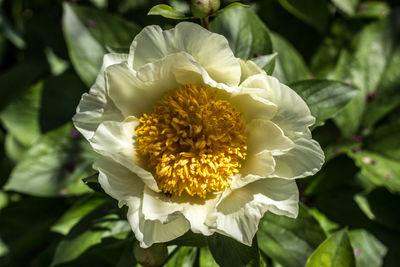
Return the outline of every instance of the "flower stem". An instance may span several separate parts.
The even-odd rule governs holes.
[[[202,18],[200,19],[201,21],[202,26],[206,29],[209,30],[209,21],[208,17],[204,17],[206,18]]]

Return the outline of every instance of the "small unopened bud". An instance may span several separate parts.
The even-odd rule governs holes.
[[[133,250],[134,256],[137,262],[144,266],[145,267],[154,267],[159,266],[167,259],[168,255],[168,251],[166,245],[162,243],[157,243],[148,248],[144,248],[140,247],[139,242],[135,242]]]
[[[220,8],[220,0],[191,0],[191,11],[194,17],[199,18],[203,18],[207,17],[216,11]]]

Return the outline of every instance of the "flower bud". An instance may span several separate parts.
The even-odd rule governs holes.
[[[138,263],[139,263],[145,267],[154,267],[159,266],[167,259],[168,255],[168,251],[166,245],[162,243],[157,243],[148,248],[144,248],[140,247],[139,242],[135,242],[133,250],[134,256]]]
[[[194,17],[199,18],[203,18],[207,17],[219,9],[220,5],[220,0],[191,0],[191,11]]]

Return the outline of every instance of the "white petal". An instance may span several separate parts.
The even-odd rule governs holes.
[[[285,133],[286,135],[291,136],[292,133],[299,132],[308,132],[308,127],[315,123],[315,119],[311,114],[307,105],[301,97],[294,91],[287,86],[279,82],[275,77],[259,74],[250,77],[242,83],[242,86],[253,88],[265,89],[272,97],[268,99],[277,105],[278,109],[276,114],[272,121],[278,125]]]
[[[273,156],[280,155],[285,153],[294,147],[294,144],[292,140],[285,136],[284,132],[280,129],[277,125],[270,121],[258,119],[255,119],[246,125],[246,129],[249,134],[247,141],[248,147],[248,153],[258,153],[261,151],[267,151],[271,152]]]
[[[242,187],[248,184],[267,177],[274,172],[275,168],[275,162],[274,158],[271,153],[272,152],[267,151],[263,151],[255,154],[249,154],[247,157],[240,170],[240,173],[232,177],[231,188],[234,189]]]
[[[118,64],[127,60],[128,56],[127,54],[117,54],[106,54],[103,59],[103,64],[94,84],[88,93],[83,94],[80,102],[77,108],[77,112],[74,116],[73,119],[75,127],[83,134],[86,139],[90,139],[93,135],[99,124],[104,121],[122,120],[121,112],[117,109],[111,99],[106,95],[105,78],[104,73],[105,69],[111,65]]]
[[[142,66],[137,72],[133,72],[127,65],[123,63],[109,67],[106,71],[108,87],[108,92],[111,98],[122,112],[124,116],[132,116],[141,117],[143,113],[152,111],[154,106],[162,97],[165,92],[177,88],[180,84],[184,84],[181,80],[182,76],[191,79],[187,81],[196,84],[203,83],[200,71],[193,62],[189,55],[185,53],[178,53],[170,55],[159,61]]]
[[[101,157],[94,162],[93,168],[99,171],[99,177],[98,179],[101,186],[107,194],[108,194],[119,201],[119,207],[125,204],[129,201],[138,201],[142,198],[144,185],[140,178],[132,172],[126,168],[112,160],[105,157]]]
[[[257,180],[269,177],[275,170],[275,160],[273,156],[280,155],[286,153],[295,146],[294,142],[284,135],[283,131],[275,124],[270,121],[255,119],[246,125],[246,129],[249,135],[247,142],[248,149],[247,152],[247,156],[240,170],[240,174],[234,176],[232,180],[231,189],[239,188]]]
[[[195,233],[200,233],[204,235],[211,235],[215,231],[209,228],[205,223],[206,220],[210,215],[214,209],[219,199],[219,195],[209,195],[207,199],[195,198],[184,194],[180,196],[174,196],[168,197],[161,193],[155,193],[154,191],[145,189],[143,201],[143,212],[146,219],[153,220],[158,220],[164,223],[168,221],[170,215],[176,213],[182,214],[186,218],[190,225],[190,229]]]
[[[169,222],[164,224],[159,221],[146,220],[142,211],[142,205],[143,191],[146,190],[150,191],[136,175],[126,168],[110,159],[101,156],[96,162],[93,167],[99,171],[99,182],[106,193],[110,195],[119,201],[119,206],[127,205],[129,210],[127,216],[134,234],[135,233],[136,239],[140,241],[142,247],[148,247],[157,242],[166,242],[174,239],[182,235],[188,231],[189,227],[186,219],[182,216],[170,215]]]
[[[243,118],[247,123],[254,119],[258,119],[269,120],[274,117],[277,111],[277,107],[275,104],[268,100],[264,90],[259,89],[239,88],[231,89],[230,93],[226,92],[226,90],[222,90],[218,91],[218,97],[227,101],[234,106],[236,110],[242,113]]]
[[[89,141],[95,151],[102,155],[110,158],[129,169],[140,177],[145,184],[153,190],[159,191],[155,180],[151,173],[145,169],[146,167],[135,150],[136,143],[135,140],[135,128],[138,126],[139,122],[136,117],[129,117],[125,122],[105,122],[100,125],[94,135]]]
[[[183,51],[189,54],[210,74],[211,78],[220,83],[224,83],[230,86],[234,86],[239,84],[241,71],[239,62],[234,56],[225,37],[218,34],[209,32],[200,26],[194,23],[182,22],[172,29],[164,32],[159,26],[149,26],[144,28],[135,38],[131,48],[129,62],[133,68],[137,70],[146,63],[154,62],[163,58],[167,55]]]
[[[162,223],[157,220],[146,220],[142,211],[141,207],[137,208],[137,203],[128,202],[128,212],[127,217],[133,231],[137,240],[140,241],[140,246],[144,248],[150,247],[153,243],[167,242],[175,239],[180,236],[181,236],[189,230],[189,225],[186,219],[181,215],[172,215],[168,222],[169,223]]]
[[[218,205],[216,214],[217,218],[212,227],[216,227],[217,231],[223,234],[231,237],[247,245],[251,246],[252,240],[258,228],[259,221],[267,210],[276,214],[288,216],[293,218],[297,217],[298,211],[298,191],[295,181],[280,179],[263,179],[226,194]]]
[[[252,61],[251,60],[247,60],[239,59],[239,61],[241,68],[241,83],[249,77],[258,74],[265,74],[266,76],[266,72],[263,70],[256,64]]]
[[[313,175],[320,170],[323,164],[325,159],[324,154],[318,142],[308,138],[300,137],[293,140],[295,144],[295,147],[285,154],[275,157],[276,164],[275,168],[275,172],[270,175],[270,177],[277,177],[290,179],[306,177],[307,176]]]

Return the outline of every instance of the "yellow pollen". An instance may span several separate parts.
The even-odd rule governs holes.
[[[147,156],[149,168],[153,170],[153,174],[161,191],[167,194],[180,196],[184,191],[192,196],[196,195],[205,198],[208,192],[217,192],[223,190],[231,184],[230,176],[236,174],[241,166],[239,161],[246,158],[246,143],[245,126],[241,118],[241,114],[234,109],[228,101],[217,100],[216,93],[210,93],[206,89],[190,84],[179,87],[171,93],[164,95],[152,113],[146,113],[139,119],[141,123],[135,132],[137,136],[138,150],[142,155]]]

